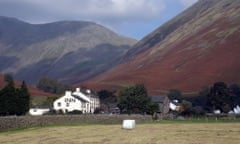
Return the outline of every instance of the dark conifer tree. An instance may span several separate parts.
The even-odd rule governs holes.
[[[13,78],[9,74],[5,75],[4,79],[7,84],[6,85],[1,91],[0,89],[0,115],[4,116],[7,115],[24,115],[29,109],[30,99],[30,95],[28,91],[28,89],[24,81],[19,89],[15,89]]]
[[[4,90],[2,90],[4,89],[0,90],[0,116],[6,115],[7,108],[6,105],[6,96],[4,94]]]
[[[13,78],[9,75],[5,75],[5,80],[7,83],[8,84],[4,87],[2,91],[3,91],[3,97],[5,98],[3,98],[5,102],[5,114],[8,115],[15,115],[17,112],[18,111],[17,106],[17,100],[16,102],[17,97],[14,84]]]
[[[19,99],[18,97],[19,101],[20,111],[19,111],[21,115],[24,114],[29,110],[30,106],[30,94],[29,94],[27,86],[25,82],[23,80],[21,87],[19,91]]]

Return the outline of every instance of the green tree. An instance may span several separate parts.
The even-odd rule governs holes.
[[[4,74],[4,81],[8,83],[11,82],[13,82],[13,77],[9,74]]]
[[[25,83],[26,82],[23,82],[20,89],[17,89],[15,88],[13,78],[9,75],[5,75],[5,77],[4,78],[7,83],[5,87],[0,91],[0,115],[22,115],[26,113],[29,109],[30,97],[30,93],[29,95],[27,87]]]
[[[61,94],[65,92],[67,90],[72,89],[72,87],[68,85],[61,83],[56,80],[51,79],[44,77],[40,79],[37,84],[37,88],[46,92],[57,94]]]
[[[183,110],[182,113],[184,115],[190,115],[192,110],[192,103],[189,101],[183,100],[182,103]]]
[[[207,87],[203,87],[199,92],[197,97],[194,98],[193,103],[194,106],[199,106],[206,107],[207,105],[207,98],[210,91],[211,90]]]
[[[0,116],[3,115],[5,115],[7,110],[6,105],[6,96],[4,95],[4,91],[2,88],[0,91]]]
[[[97,94],[99,97],[101,105],[101,110],[103,110],[107,112],[111,111],[110,110],[110,106],[116,104],[117,102],[117,98],[114,94],[114,92],[106,90],[102,90],[97,93]]]
[[[151,115],[155,115],[153,114],[156,113],[159,109],[159,104],[151,102],[149,102],[147,106],[147,113]]]
[[[169,99],[172,100],[178,100],[180,103],[182,100],[182,95],[180,90],[174,89],[170,89],[172,90],[169,90],[168,94],[167,94]]]
[[[7,83],[7,84],[2,90],[2,95],[4,103],[4,111],[3,115],[14,115],[16,114],[18,110],[17,106],[18,102],[17,104],[17,99],[16,92],[13,79],[10,75],[4,75],[4,79]]]
[[[238,105],[240,105],[240,88],[238,84],[233,84],[229,86],[230,93],[231,93],[233,97],[234,107]]]
[[[211,110],[219,109],[225,113],[230,111],[233,107],[234,106],[233,101],[233,96],[230,92],[229,88],[227,86],[224,82],[217,82],[211,87],[210,92],[208,96],[208,105],[213,109]]]
[[[23,81],[21,86],[20,89],[17,89],[18,97],[19,109],[18,114],[21,115],[25,114],[27,111],[28,113],[28,111],[30,107],[30,94],[29,94],[27,86],[25,82]]]
[[[120,95],[118,101],[118,106],[122,112],[126,113],[131,114],[135,113],[142,114],[146,112],[147,113],[152,113],[152,111],[155,111],[150,108],[155,108],[152,104],[150,99],[147,94],[147,91],[143,84],[137,84],[137,85],[126,88],[120,91]]]
[[[54,96],[49,96],[51,97],[47,97],[46,100],[41,103],[41,105],[46,106],[52,106],[55,100],[59,98],[60,97]]]

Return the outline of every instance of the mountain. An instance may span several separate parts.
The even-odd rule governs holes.
[[[31,95],[34,96],[45,96],[47,97],[52,96],[56,96],[53,94],[44,92],[37,89],[33,87],[28,86],[28,89]],[[4,87],[6,84],[4,80],[4,77],[1,73],[0,76],[0,89]],[[22,87],[21,86],[21,82],[17,81],[14,81],[15,86],[18,88]]]
[[[239,75],[240,71],[240,63],[239,59],[240,47],[240,0],[200,0],[195,4],[186,10],[145,37],[132,47],[120,61],[121,64],[94,78],[86,82],[80,84],[100,89],[105,88],[117,88],[137,83],[144,83],[147,88],[149,93],[153,95],[158,94],[165,93],[170,89],[179,89],[185,92],[198,92],[202,87],[209,86],[218,81],[223,81],[229,83],[240,83],[240,79]]]
[[[35,84],[42,77],[47,77],[60,80],[61,82],[72,83],[81,81],[98,74],[104,71],[114,65],[114,61],[120,56],[124,54],[129,47],[136,43],[136,40],[127,37],[121,36],[98,24],[92,22],[76,21],[64,21],[45,24],[30,24],[14,18],[4,17],[0,17],[0,73],[9,73],[19,80],[25,80],[31,84]]]

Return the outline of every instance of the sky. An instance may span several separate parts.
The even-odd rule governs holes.
[[[139,40],[175,16],[199,0],[0,0],[0,16],[4,16],[17,18],[20,20],[34,24],[46,23],[60,21],[64,20],[91,21],[102,25],[110,29],[119,34],[134,38]]]

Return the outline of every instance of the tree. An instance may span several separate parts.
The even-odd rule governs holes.
[[[115,95],[113,94],[115,93],[107,90],[102,90],[98,92],[97,93],[99,97],[101,102],[106,103],[113,103],[117,102],[117,99]]]
[[[126,88],[120,91],[120,95],[118,101],[118,106],[122,112],[130,114],[136,113],[140,114],[147,113],[152,113],[156,107],[152,104],[150,99],[147,94],[147,91],[143,84],[137,84],[137,85]],[[158,110],[157,108],[156,112]]]
[[[6,96],[4,95],[4,91],[2,88],[0,91],[0,115],[5,115],[6,111],[7,111],[6,104]]]
[[[195,99],[194,97],[193,105],[195,106],[199,106],[206,107],[207,105],[207,98],[210,91],[211,90],[207,87],[203,87],[198,94],[198,95]]]
[[[47,97],[46,100],[41,103],[41,105],[46,106],[44,105],[48,106],[52,106],[55,100],[59,98],[60,97],[54,96],[50,96],[52,97]]]
[[[4,79],[7,83],[7,85],[3,88],[1,92],[2,92],[2,96],[0,97],[2,97],[1,101],[3,101],[3,111],[2,115],[14,115],[16,114],[18,110],[17,106],[18,102],[17,104],[17,99],[14,83],[13,78],[9,75],[4,75]]]
[[[234,107],[238,105],[240,105],[240,88],[238,84],[233,84],[229,86],[230,93],[231,93],[233,97]]]
[[[190,115],[192,110],[192,103],[188,101],[184,100],[182,102],[183,111],[182,112],[183,115]]]
[[[11,82],[13,82],[13,79],[11,75],[9,74],[4,74],[4,81],[8,83]]]
[[[169,99],[172,100],[178,100],[180,103],[182,99],[182,95],[180,90],[174,89],[172,89],[168,91],[170,92],[167,94]]]
[[[159,104],[151,102],[149,102],[147,106],[147,113],[151,115],[155,115],[153,114],[156,113],[159,109]]]
[[[30,94],[29,94],[27,86],[25,82],[23,81],[21,86],[20,89],[17,89],[18,100],[19,106],[18,115],[22,115],[26,113],[29,109],[30,107]]]
[[[210,92],[208,95],[208,104],[212,109],[213,110],[219,109],[224,112],[226,113],[233,109],[233,105],[234,107],[233,100],[233,96],[230,92],[227,86],[224,82],[217,82],[211,87]]]
[[[108,112],[110,111],[110,105],[113,105],[117,103],[117,97],[113,94],[115,93],[107,90],[102,90],[97,93],[97,94],[99,97],[101,105],[101,110]]]
[[[72,87],[68,85],[61,83],[56,80],[51,79],[44,77],[40,79],[37,84],[37,88],[44,91],[45,92],[47,92],[57,94],[61,94],[65,92],[67,90],[72,89]]]
[[[4,78],[7,83],[7,84],[0,92],[0,115],[4,115],[2,116],[9,115],[22,115],[26,113],[29,109],[30,97],[30,93],[29,95],[27,87],[25,83],[26,82],[23,82],[20,89],[17,89],[15,88],[13,79],[10,75],[6,75],[5,78]]]

